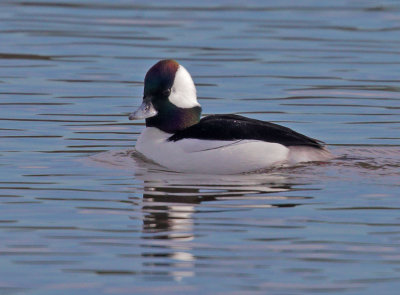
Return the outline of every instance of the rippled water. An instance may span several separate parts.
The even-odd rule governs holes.
[[[224,1],[0,1],[0,294],[206,294],[395,294],[400,286],[400,19],[400,3],[396,1],[248,1],[244,3]],[[337,159],[322,165],[307,165],[255,174],[228,176],[191,175],[168,172],[142,165],[131,151],[144,124],[129,122],[126,115],[140,104],[145,72],[160,58],[176,58],[192,73],[205,113],[241,113],[254,118],[276,122],[327,142]]]

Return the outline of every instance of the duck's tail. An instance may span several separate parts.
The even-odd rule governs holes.
[[[308,146],[290,146],[289,148],[289,152],[288,161],[290,164],[294,164],[302,162],[319,161],[328,161],[334,158],[334,157],[330,151],[324,147],[317,148]]]

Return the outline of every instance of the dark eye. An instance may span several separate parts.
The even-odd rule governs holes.
[[[167,89],[165,90],[161,93],[165,96],[169,96],[171,91],[171,89]]]

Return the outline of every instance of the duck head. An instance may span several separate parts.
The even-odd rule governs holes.
[[[129,120],[146,119],[146,127],[155,127],[165,132],[172,133],[186,128],[200,121],[201,107],[197,100],[195,85],[190,75],[186,69],[174,60],[161,60],[150,68],[145,77],[144,84],[144,93],[142,105],[134,112],[129,115]]]

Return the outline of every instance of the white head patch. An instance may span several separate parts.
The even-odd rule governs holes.
[[[183,66],[179,65],[178,69],[175,74],[175,78],[172,86],[170,96],[168,97],[169,101],[178,107],[183,108],[191,108],[196,106],[200,106],[197,100],[196,89],[193,80],[188,72]]]

